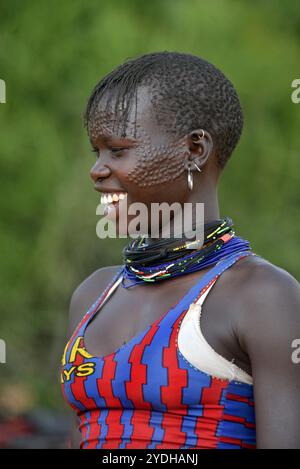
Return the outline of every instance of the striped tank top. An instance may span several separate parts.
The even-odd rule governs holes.
[[[196,303],[215,282],[224,271],[240,259],[254,253],[250,251],[236,253],[223,258],[207,272],[202,277],[178,302],[159,319],[114,352],[104,356],[93,356],[85,349],[84,334],[86,327],[120,281],[121,270],[117,273],[112,282],[85,314],[65,347],[61,364],[61,387],[64,398],[77,414],[81,438],[80,448],[87,449],[176,449],[228,449],[255,448],[256,444],[254,403],[252,383],[236,379],[225,379],[214,376],[194,366],[180,351],[178,345],[178,337],[180,326],[188,311],[191,304]]]

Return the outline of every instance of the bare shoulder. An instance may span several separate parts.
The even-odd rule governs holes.
[[[239,311],[238,319],[239,331],[244,337],[245,342],[252,340],[253,343],[262,339],[266,342],[266,332],[271,340],[277,338],[278,334],[287,335],[291,335],[297,331],[300,335],[300,285],[296,278],[292,276],[289,272],[259,256],[250,256],[241,260],[237,265],[231,276],[236,288],[235,298],[236,310]]]
[[[255,288],[261,286],[265,287],[269,285],[270,286],[281,284],[287,284],[291,283],[296,285],[300,283],[288,271],[277,265],[273,264],[261,256],[255,255],[245,257],[235,264],[234,265],[234,275],[241,286],[245,287],[246,289]],[[263,285],[260,283],[263,282]]]
[[[106,288],[121,267],[121,264],[116,266],[109,266],[98,269],[85,279],[74,291],[71,298],[69,310],[69,332],[71,335],[83,316]]]
[[[295,294],[299,293],[300,285],[296,278],[291,275],[288,271],[278,266],[259,256],[250,256],[237,263],[234,274],[236,283],[239,287],[240,294],[239,295],[241,299],[251,303],[257,302],[261,303],[262,300],[270,302],[283,298],[287,301],[292,300]]]

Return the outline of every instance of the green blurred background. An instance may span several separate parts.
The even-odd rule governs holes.
[[[8,412],[21,412],[38,406],[65,411],[59,385],[60,358],[65,344],[69,300],[74,289],[88,274],[102,266],[121,263],[121,248],[128,240],[98,240],[95,231],[97,217],[95,211],[100,196],[93,189],[88,172],[94,160],[82,121],[83,111],[90,92],[101,77],[126,59],[148,52],[166,50],[194,53],[213,63],[227,75],[237,88],[245,114],[245,127],[241,141],[227,166],[220,184],[220,214],[233,217],[238,234],[249,240],[255,252],[283,268],[299,279],[298,244],[300,233],[298,217],[299,195],[299,138],[300,106],[291,102],[291,81],[299,77],[300,37],[300,11],[298,1],[262,1],[140,0],[116,1],[74,0],[30,1],[2,0],[0,8],[0,77],[6,81],[8,102],[0,104],[1,254],[0,337],[7,342],[7,365],[0,365],[1,385],[0,407]]]

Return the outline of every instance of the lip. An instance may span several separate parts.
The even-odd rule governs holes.
[[[122,193],[127,193],[127,191],[119,189],[110,189],[98,186],[99,185],[95,185],[94,188],[97,191],[103,193],[117,193],[115,194]]]

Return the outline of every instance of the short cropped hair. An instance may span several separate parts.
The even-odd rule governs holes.
[[[128,60],[109,73],[97,84],[88,100],[84,118],[86,128],[96,106],[108,91],[116,91],[115,112],[120,119],[120,109],[123,109],[122,116],[123,128],[126,129],[126,122],[134,102],[136,102],[137,88],[142,85],[149,86],[151,93],[151,100],[158,123],[168,132],[177,137],[181,137],[195,129],[202,128],[210,133],[212,137],[218,165],[223,168],[231,155],[239,140],[243,127],[243,114],[238,95],[233,85],[218,68],[201,58],[190,54],[164,51],[144,55]]]

